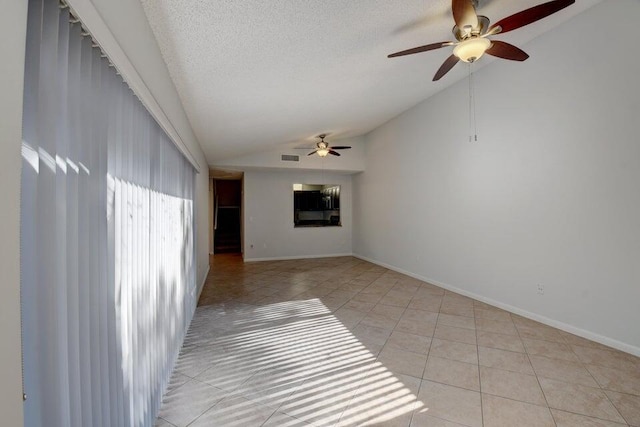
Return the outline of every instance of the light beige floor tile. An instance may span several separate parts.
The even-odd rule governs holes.
[[[409,321],[417,323],[425,323],[430,324],[436,322],[438,318],[438,314],[436,313],[422,310],[410,309],[406,309],[402,315],[401,320],[405,321]]]
[[[473,301],[474,308],[476,308],[484,310],[501,310],[501,309],[486,303],[482,301],[476,300]]]
[[[385,317],[396,320],[400,320],[400,319],[405,311],[405,309],[401,307],[385,305],[383,304],[376,304],[371,311],[371,313],[379,314]]]
[[[175,427],[174,425],[165,420],[161,418],[157,418],[154,424],[154,427]]]
[[[470,317],[474,317],[474,310],[472,305],[449,303],[443,302],[440,308],[440,313],[461,316]]]
[[[348,371],[343,370],[336,372],[331,372],[309,379],[292,394],[286,400],[278,410],[292,417],[317,425],[333,425],[338,422],[342,414],[360,385],[362,379],[366,376],[366,372],[362,372],[357,377],[352,371],[350,376]]]
[[[401,332],[417,335],[428,337],[432,337],[435,331],[436,323],[434,322],[416,322],[409,319],[401,319],[396,326],[394,330]]]
[[[412,309],[416,309],[433,312],[439,312],[442,300],[442,297],[432,296],[414,296],[409,305],[408,308]]]
[[[598,349],[611,351],[611,348],[599,343],[562,331],[559,331],[564,338],[566,343],[570,345],[575,345],[584,347],[588,347]]]
[[[386,329],[377,328],[365,325],[361,323],[353,330],[353,334],[357,340],[364,344],[370,343],[379,345],[384,347],[384,345],[391,334],[391,331]]]
[[[487,347],[511,351],[525,353],[525,348],[519,336],[507,335],[499,334],[477,330],[477,343],[482,346]]]
[[[584,386],[566,383],[545,378],[538,378],[549,406],[552,408],[603,419],[618,422],[624,422],[624,420],[609,400],[602,390]]]
[[[407,282],[400,279],[394,286],[391,290],[397,291],[404,294],[408,294],[412,296],[414,295],[420,287],[420,283],[417,281]]]
[[[235,393],[262,404],[276,409],[294,392],[304,383],[308,369],[297,369],[292,367],[292,369],[287,369],[275,372],[265,370],[256,374],[240,386],[240,387]]]
[[[423,380],[418,396],[418,400],[428,409],[428,414],[432,417],[438,418],[471,427],[482,427],[482,411],[481,406],[480,393],[460,388],[437,383],[427,380]]]
[[[326,296],[343,299],[346,301],[350,300],[353,297],[359,292],[357,291],[351,291],[347,290],[343,287],[332,291]],[[307,291],[310,292],[312,291]]]
[[[277,411],[261,426],[264,427],[311,427],[312,425],[306,422],[292,417],[288,415],[281,412]]]
[[[613,350],[604,350],[597,348],[591,348],[573,345],[570,345],[573,351],[583,363],[587,364],[598,365],[626,371],[631,373],[640,371],[640,359],[634,357],[628,354]]]
[[[410,426],[411,427],[467,427],[460,424],[438,418],[430,416],[430,409],[425,407],[417,410],[414,412]]]
[[[381,314],[377,313],[370,312],[361,320],[361,324],[377,328],[385,329],[389,330],[393,330],[397,324],[398,320],[390,318]]]
[[[464,328],[471,329],[476,329],[475,323],[475,319],[471,317],[459,316],[452,315],[446,314],[440,314],[438,317],[438,324],[442,324],[444,325]]]
[[[435,338],[446,339],[446,340],[459,342],[476,345],[476,331],[469,329],[449,326],[442,324],[438,324],[436,328],[434,335]]]
[[[167,387],[166,394],[167,394],[179,387],[185,384],[191,380],[191,378],[179,373],[180,372],[174,371]]]
[[[592,376],[582,364],[544,357],[531,355],[529,357],[535,371],[538,376],[591,387],[599,387],[598,383],[594,380]]]
[[[550,341],[523,338],[522,340],[528,354],[544,356],[545,357],[574,362],[579,362],[579,360],[568,345]]]
[[[383,294],[382,295],[378,293],[367,293],[363,291],[354,296],[351,300],[352,301],[368,303],[376,305],[374,304],[378,303],[382,298]]]
[[[269,419],[276,409],[268,407],[240,396],[232,396],[224,399],[206,412],[190,425],[190,427],[207,427],[215,425],[234,427],[260,426]]]
[[[623,393],[637,393],[640,359],[389,270],[351,257],[281,261],[245,264],[237,255],[234,262],[224,262],[214,256],[212,266],[161,411],[181,426],[203,413],[197,424],[259,426],[272,411],[264,426],[334,425],[342,418],[344,425],[457,427],[482,424],[478,385],[480,368],[490,391],[526,400],[534,400],[518,380],[533,372],[528,360],[532,360],[540,381],[551,381],[544,390],[559,409],[552,410],[559,426],[603,426],[624,425],[622,418],[616,418],[617,410],[629,420],[637,418],[637,396]],[[485,426],[505,418],[513,427],[527,426],[526,421],[545,426],[544,407],[486,394],[485,400],[504,401],[493,416],[485,403]],[[594,384],[593,375],[607,389],[608,397]],[[408,372],[418,376],[423,367],[424,380],[392,371]],[[156,424],[171,427],[174,423],[161,417]],[[381,329],[360,323],[366,316]],[[509,372],[493,374],[490,368],[499,368]],[[191,377],[206,379],[210,384],[193,381]],[[585,374],[584,362],[594,371]],[[218,388],[223,384],[233,395]],[[577,409],[592,416],[577,414]],[[522,338],[528,340],[526,350]]]
[[[426,355],[403,350],[396,349],[386,346],[380,353],[377,360],[387,369],[392,372],[403,374],[419,378],[421,378],[426,364],[427,357]]]
[[[430,350],[430,355],[438,357],[450,359],[468,363],[478,364],[478,359],[477,346],[473,345],[450,341],[433,338]]]
[[[416,293],[416,296],[419,297],[430,295],[444,297],[445,293],[445,290],[435,285],[424,282],[421,282],[420,287]]]
[[[408,306],[413,296],[413,295],[402,292],[395,291],[391,290],[380,300],[380,303],[387,305],[395,306],[405,308]]]
[[[515,314],[512,313],[512,319],[514,323],[518,328],[522,326],[533,327],[543,327],[546,326],[539,322],[524,317],[519,315]]]
[[[175,367],[175,372],[193,378],[197,376],[209,368],[213,366],[222,360],[227,356],[223,347],[218,345],[204,347],[202,348],[195,348],[190,351],[180,355]]]
[[[352,299],[343,306],[343,308],[354,310],[366,313],[367,312],[371,311],[375,305],[374,303],[369,303],[365,302],[357,301],[352,298]]]
[[[535,376],[480,366],[480,379],[482,392],[524,402],[540,405],[546,405],[546,401]]]
[[[445,299],[449,300],[450,301],[457,301],[461,303],[475,304],[475,300],[469,297],[451,291],[445,290]]]
[[[483,366],[533,375],[534,373],[527,354],[479,346],[478,348],[479,360],[479,364]]]
[[[476,318],[476,329],[484,331],[489,332],[497,333],[507,335],[519,335],[512,321],[506,321],[508,322],[494,320],[485,318]]]
[[[426,355],[428,353],[431,342],[431,338],[418,335],[410,334],[398,331],[394,331],[387,340],[386,345],[388,347]]]
[[[619,427],[626,426],[626,424],[622,424],[582,415],[575,414],[555,409],[550,409],[555,420],[557,427]]]
[[[421,383],[420,379],[405,375],[383,371],[376,370],[365,379],[342,415],[336,427],[359,426],[388,426],[407,427],[411,421],[411,417],[417,403],[416,397]]]
[[[430,356],[427,363],[423,378],[432,381],[463,388],[476,391],[480,391],[480,387],[478,365],[460,362],[453,360]]]
[[[356,326],[368,313],[346,308],[343,306],[334,313],[334,315],[344,326],[348,328],[352,328]]]
[[[626,394],[607,391],[605,392],[610,400],[618,410],[622,416],[627,422],[630,425],[634,427],[640,427],[640,396]]]
[[[179,427],[188,425],[214,405],[227,396],[227,392],[219,388],[194,380],[190,380],[189,382],[178,388],[164,397],[162,406],[159,415],[162,418]]]
[[[550,341],[564,344],[565,342],[563,337],[558,330],[544,325],[538,326],[525,326],[516,324],[517,329],[519,334],[521,338]]]
[[[251,362],[242,360],[240,357],[231,357],[204,371],[195,378],[199,381],[212,385],[227,391],[233,391],[259,371],[260,366]]]
[[[548,408],[485,394],[483,393],[482,398],[484,427],[554,427],[555,423]]]
[[[627,369],[623,370],[595,365],[586,365],[587,369],[600,385],[602,388],[619,392],[632,394],[640,396],[640,370],[631,370]]]
[[[511,315],[509,312],[500,309],[494,308],[479,308],[477,305],[474,310],[474,314],[476,318],[480,318],[498,321],[505,322],[512,322]]]
[[[450,292],[446,292],[443,301],[447,305],[456,305],[463,306],[469,308],[474,308],[474,302],[476,301],[471,298]]]

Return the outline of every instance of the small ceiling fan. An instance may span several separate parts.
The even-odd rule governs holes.
[[[547,2],[522,11],[507,17],[490,26],[490,19],[476,13],[477,0],[452,0],[452,9],[455,25],[452,31],[457,42],[449,41],[430,44],[398,52],[388,55],[389,58],[414,54],[437,49],[447,46],[454,46],[453,53],[443,64],[434,76],[433,81],[437,81],[453,68],[461,60],[469,63],[476,62],[484,53],[500,58],[517,61],[524,61],[530,56],[517,47],[502,41],[490,40],[489,36],[514,30],[537,21],[557,12],[573,4],[576,0],[556,0]]]
[[[336,146],[330,147],[328,142],[325,142],[324,139],[327,136],[324,134],[317,136],[321,139],[316,145],[317,148],[312,152],[307,155],[310,156],[317,153],[321,157],[325,157],[329,154],[336,156],[340,156],[339,152],[333,150],[339,150],[350,149],[352,146]]]

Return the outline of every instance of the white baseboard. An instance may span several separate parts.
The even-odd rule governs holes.
[[[640,347],[635,346],[562,322],[498,301],[465,290],[448,284],[436,281],[386,263],[382,262],[355,253],[351,255],[363,260],[414,278],[437,286],[455,293],[466,296],[524,317],[581,337],[622,351],[640,357]]]
[[[340,253],[338,254],[332,254],[310,255],[291,256],[275,257],[253,258],[244,258],[244,262],[276,261],[287,260],[306,259],[327,258],[351,256],[355,256],[351,253]]]
[[[198,289],[196,303],[199,299],[201,294],[204,287],[204,285],[208,276],[208,274],[210,270],[210,265],[211,264],[207,265],[207,269],[201,282]]]

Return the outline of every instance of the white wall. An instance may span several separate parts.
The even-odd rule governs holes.
[[[329,140],[330,145],[341,146],[345,145],[353,148],[346,150],[340,150],[340,157],[329,156],[325,159],[318,156],[307,156],[312,150],[297,149],[288,146],[224,160],[216,163],[214,168],[242,170],[252,168],[325,170],[339,172],[359,172],[364,170],[365,163],[364,158],[365,150],[364,137],[357,137],[339,140]],[[282,161],[281,155],[299,155],[299,162]],[[309,142],[308,146],[313,147],[315,142]]]
[[[244,261],[329,256],[351,254],[352,250],[352,179],[350,175],[326,173],[293,171],[273,172],[246,171],[244,175]],[[340,200],[341,212],[340,211],[342,227],[304,227],[294,228],[293,219],[293,183],[320,184],[337,184],[341,186]]]
[[[0,15],[0,56],[2,63],[0,70],[0,197],[3,205],[0,215],[0,270],[2,274],[2,283],[0,287],[0,363],[0,412],[3,425],[12,426],[23,425],[21,363],[20,306],[20,288],[19,229],[21,140],[24,63],[27,11],[27,2],[22,0],[10,0],[3,3]]]
[[[409,110],[367,136],[366,172],[354,177],[354,253],[511,308],[563,328],[640,355],[640,146],[637,127],[640,116],[640,66],[635,25],[640,13],[640,1],[619,0],[602,3],[523,47],[532,56],[525,64],[498,60],[476,73],[479,142],[468,143],[467,80],[457,84]],[[545,295],[537,295],[537,283],[545,286]],[[584,38],[596,28],[598,35]]]

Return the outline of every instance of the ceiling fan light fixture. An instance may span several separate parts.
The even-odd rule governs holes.
[[[452,53],[461,60],[470,63],[477,61],[491,46],[491,42],[489,39],[481,37],[474,37],[465,40],[457,44]]]
[[[326,157],[328,155],[329,151],[327,148],[321,148],[317,150],[317,154],[321,157]]]

